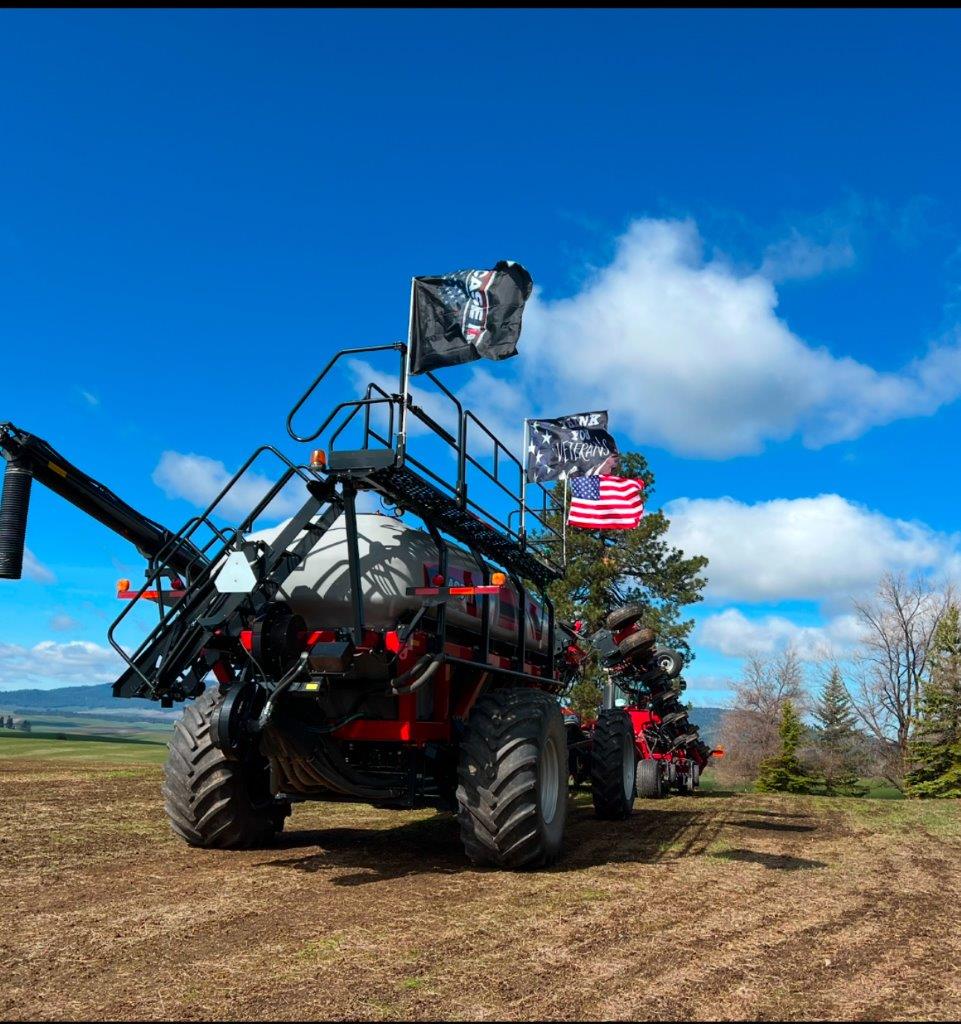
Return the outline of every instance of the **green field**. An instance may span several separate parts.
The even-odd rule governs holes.
[[[135,736],[142,735],[145,731],[153,733],[162,732],[172,726],[174,716],[167,720],[147,717],[141,718],[134,715],[116,715],[54,711],[43,709],[32,711],[8,711],[0,706],[0,719],[12,714],[16,723],[27,719],[34,730],[64,731],[103,735]]]
[[[63,739],[64,734],[42,730],[25,733],[16,731],[0,730],[0,759],[12,758],[37,760],[81,762],[99,762],[153,765],[162,764],[166,756],[167,732],[139,730],[136,735],[108,736],[76,732]]]

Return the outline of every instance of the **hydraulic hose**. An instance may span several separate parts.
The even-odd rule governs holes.
[[[391,692],[395,695],[406,695],[414,692],[432,678],[445,659],[443,654],[432,655],[428,654],[424,656],[408,671],[392,681]]]
[[[0,500],[0,579],[21,579],[22,573],[29,502],[33,477],[28,467],[15,461],[9,461],[6,468]]]

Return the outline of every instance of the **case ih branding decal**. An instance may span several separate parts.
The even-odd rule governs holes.
[[[462,315],[462,328],[465,337],[472,345],[479,346],[486,331],[489,307],[488,290],[495,274],[492,270],[480,271],[475,270],[469,272],[466,278],[465,285],[467,300],[464,305]]]
[[[414,278],[411,335],[410,372],[415,374],[485,358],[499,360],[516,356],[524,306],[532,290],[532,280],[526,270],[517,263],[502,260],[493,269],[470,269],[442,275]]]

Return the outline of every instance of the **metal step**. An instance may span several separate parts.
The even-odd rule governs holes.
[[[361,449],[356,450],[330,451],[328,457],[328,470],[332,473],[345,472],[368,471],[383,469],[394,465],[398,455],[393,449]]]
[[[547,564],[513,538],[499,531],[472,512],[462,507],[455,498],[446,494],[409,469],[392,467],[368,473],[363,481],[396,505],[413,513],[460,542],[473,548],[521,578],[530,580],[542,587],[562,577],[564,570]]]

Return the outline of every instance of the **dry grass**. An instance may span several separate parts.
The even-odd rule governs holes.
[[[0,760],[0,1018],[500,1019],[737,1019],[956,1019],[961,1013],[961,928],[961,814],[957,805],[851,801],[717,793],[638,805],[633,819],[623,824],[596,823],[582,798],[574,811],[566,857],[550,872],[509,874],[469,869],[462,856],[452,820],[426,812],[386,812],[353,805],[305,805],[296,810],[283,840],[271,850],[225,853],[190,850],[169,835],[161,814],[156,767],[117,768]]]

